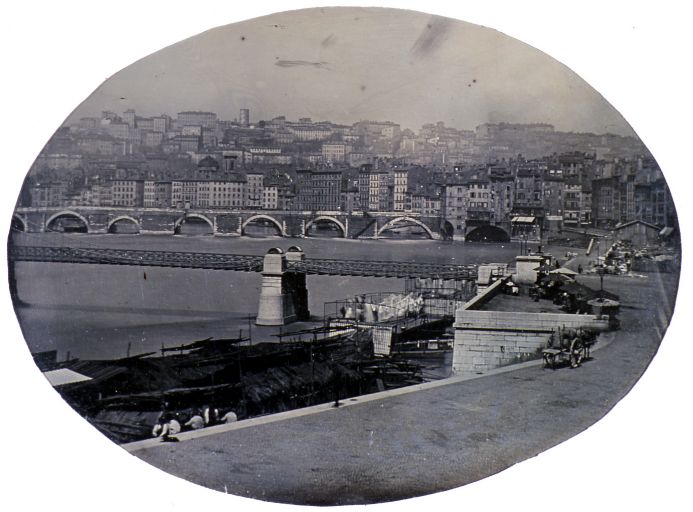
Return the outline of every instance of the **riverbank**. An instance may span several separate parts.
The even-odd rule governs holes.
[[[296,417],[183,442],[159,445],[133,452],[136,456],[166,471],[206,487],[246,497],[292,504],[329,505],[359,504],[402,499],[461,486],[493,474],[545,450],[577,434],[606,414],[631,388],[646,369],[657,350],[672,313],[678,276],[671,274],[649,274],[646,279],[617,276],[605,283],[605,288],[620,295],[622,304],[622,330],[614,332],[612,342],[593,353],[593,358],[576,369],[547,370],[536,364],[463,382],[458,382],[311,415]],[[583,474],[563,474],[558,481],[589,482]],[[540,495],[542,482],[529,491]],[[593,281],[597,276],[584,276],[587,285]],[[594,460],[594,466],[604,461]]]

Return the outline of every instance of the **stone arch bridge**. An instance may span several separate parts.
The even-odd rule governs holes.
[[[406,212],[360,212],[348,213],[337,211],[226,210],[210,209],[182,209],[74,206],[49,208],[20,207],[15,210],[12,221],[13,229],[26,232],[37,233],[65,229],[69,225],[71,230],[92,233],[112,233],[115,227],[126,224],[132,232],[147,234],[175,234],[185,222],[207,223],[211,234],[221,236],[244,236],[250,224],[262,224],[274,227],[278,235],[286,237],[309,237],[311,227],[319,225],[331,226],[342,238],[379,238],[386,232],[394,229],[412,227],[420,229],[431,239],[445,238],[444,221],[438,216],[428,216]]]

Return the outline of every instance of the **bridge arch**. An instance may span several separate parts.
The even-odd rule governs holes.
[[[27,223],[24,218],[17,214],[13,214],[11,224],[11,230],[16,231],[27,232]]]
[[[182,225],[189,219],[198,219],[203,221],[207,223],[210,227],[213,235],[216,232],[214,222],[206,216],[202,214],[196,213],[186,213],[186,214],[177,219],[174,224],[174,233],[178,234]]]
[[[62,217],[70,217],[75,218],[81,221],[84,225],[86,232],[90,231],[89,230],[89,223],[87,219],[79,213],[69,210],[64,210],[54,214],[46,220],[45,227],[45,231],[50,231],[51,225],[57,220]]]
[[[427,234],[430,239],[435,239],[435,236],[429,227],[419,220],[411,217],[405,216],[399,216],[401,217],[396,217],[390,220],[377,230],[378,237],[382,232],[394,227],[397,223],[402,222],[407,222],[412,223],[422,228]]]
[[[213,221],[206,216],[201,214],[195,213],[188,213],[178,218],[175,222],[175,227],[179,227],[186,220],[192,218],[200,219],[206,222],[214,229],[214,225]]]
[[[135,224],[138,234],[141,229],[141,225],[139,221],[131,216],[125,215],[121,215],[109,221],[107,228],[107,232],[111,233],[116,223],[123,221],[131,222]]]
[[[344,237],[348,236],[347,235],[347,230],[345,225],[340,221],[336,218],[331,216],[326,215],[322,215],[310,220],[305,226],[304,234],[307,235],[309,230],[312,225],[318,222],[324,221],[329,222],[338,226],[341,230]]]
[[[244,221],[241,226],[241,235],[245,235],[245,230],[248,224],[257,220],[265,220],[269,221],[274,224],[277,228],[281,236],[286,236],[282,224],[276,219],[268,215],[262,214],[253,215]]]
[[[503,229],[497,226],[489,225],[482,225],[484,226],[479,226],[473,229],[465,236],[465,240],[471,242],[510,242],[510,235]]]

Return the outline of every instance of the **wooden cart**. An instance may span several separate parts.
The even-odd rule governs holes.
[[[553,335],[547,348],[543,349],[542,354],[544,362],[544,367],[555,369],[556,367],[568,365],[572,368],[580,366],[583,361],[590,358],[591,348],[596,341],[596,333],[582,329],[561,329]]]

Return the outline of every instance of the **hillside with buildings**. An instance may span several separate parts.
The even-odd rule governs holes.
[[[57,131],[33,164],[17,204],[27,207],[61,207],[82,206],[105,207],[356,212],[398,212],[439,217],[441,233],[460,240],[477,227],[503,225],[520,218],[531,218],[545,231],[563,228],[608,227],[638,219],[661,227],[675,224],[675,214],[669,190],[657,164],[638,139],[618,135],[556,132],[551,124],[483,124],[470,131],[447,127],[441,122],[423,125],[417,133],[390,121],[360,121],[350,126],[302,118],[293,122],[282,116],[253,123],[248,109],[241,109],[237,120],[220,120],[214,112],[185,111],[174,117],[166,115],[144,117],[129,109],[121,114],[103,111],[100,117],[87,117]]]

